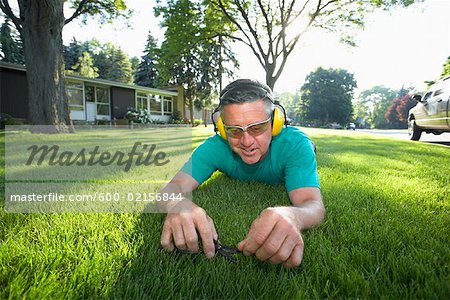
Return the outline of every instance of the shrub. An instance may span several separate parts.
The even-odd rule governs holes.
[[[0,129],[4,129],[5,127],[5,125],[17,125],[16,121],[13,119],[11,115],[4,113],[0,113]]]
[[[149,124],[153,123],[153,122],[148,111],[144,110],[145,109],[128,108],[124,118],[128,120],[129,124],[134,123],[145,124]]]
[[[173,112],[170,119],[169,123],[175,124],[179,124],[183,123],[183,119],[182,115],[180,111],[177,110]]]
[[[199,119],[195,119],[194,122],[194,126],[197,126],[203,124],[203,120]]]

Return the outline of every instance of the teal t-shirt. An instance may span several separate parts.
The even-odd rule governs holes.
[[[288,127],[283,129],[281,133],[272,139],[267,155],[263,160],[255,164],[250,165],[243,162],[239,155],[233,152],[228,144],[229,143],[218,135],[211,136],[195,149],[189,161],[183,166],[181,170],[189,174],[200,184],[209,178],[214,172],[218,170],[233,178],[246,181],[258,181],[273,185],[284,184],[288,192],[298,188],[307,187],[319,187],[319,180],[317,172],[317,165],[313,145],[309,137],[296,127]]]

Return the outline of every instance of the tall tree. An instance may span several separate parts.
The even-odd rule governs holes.
[[[106,0],[102,1],[92,0],[73,0],[69,1],[59,0],[32,1],[28,0],[18,0],[19,15],[15,14],[8,0],[0,0],[0,8],[4,14],[10,18],[19,32],[24,45],[25,62],[27,67],[27,75],[29,95],[29,116],[31,124],[38,125],[53,125],[54,132],[67,131],[66,124],[70,124],[70,119],[64,81],[64,65],[62,53],[63,48],[62,33],[64,25],[70,22],[81,15],[86,16],[98,16],[101,22],[109,21],[121,16],[129,15],[123,0]],[[67,19],[64,15],[64,2],[69,2],[69,7],[73,10],[73,14]]]
[[[341,69],[325,69],[320,67],[308,75],[304,84],[301,88],[301,113],[306,120],[319,122],[320,125],[325,125],[334,122],[341,124],[345,124],[350,120],[352,113],[352,104],[353,90],[357,87],[353,74]]]
[[[5,62],[23,65],[24,63],[23,45],[21,40],[17,36],[10,24],[10,20],[6,17],[4,22],[0,28],[0,59]]]
[[[210,8],[201,5],[200,1],[178,0],[169,0],[165,6],[160,6],[155,9],[155,15],[163,17],[162,26],[166,28],[164,40],[161,46],[161,56],[159,64],[160,78],[162,83],[182,85],[185,87],[185,94],[190,113],[191,121],[194,125],[193,111],[195,103],[198,108],[207,105],[211,95],[215,93],[216,86],[220,84],[221,75],[225,70],[223,57],[232,57],[232,51],[227,52],[224,47],[225,43],[221,31],[214,29],[222,24],[222,31],[226,23],[220,24]]]
[[[150,31],[147,37],[147,41],[143,55],[137,69],[134,80],[135,84],[148,87],[155,87],[157,86],[156,82],[158,74],[157,70],[159,58],[159,50],[156,39],[152,35]]]
[[[198,34],[200,29],[201,11],[199,5],[188,0],[169,0],[166,7],[160,7],[155,10],[156,16],[163,15],[162,27],[166,27],[165,38],[160,49],[162,54],[160,71],[162,80],[170,84],[183,85],[185,89],[185,95],[190,112],[191,124],[194,124],[193,110],[196,92],[198,73],[198,63],[197,42],[195,38]]]
[[[77,74],[84,77],[91,78],[96,78],[100,75],[97,73],[98,69],[98,68],[94,66],[92,56],[88,53],[90,52],[84,51],[86,52],[83,52],[81,57],[79,57],[78,61],[72,68],[72,72],[68,72],[70,73]]]
[[[277,81],[281,75],[289,57],[306,31],[313,27],[319,28],[334,32],[341,32],[342,40],[350,44],[354,44],[351,33],[353,28],[362,28],[364,24],[364,16],[377,8],[388,9],[393,6],[407,6],[423,0],[252,0],[211,0],[222,12],[239,30],[242,35],[233,37],[249,47],[266,73],[266,83],[273,89]]]
[[[114,81],[126,83],[131,84],[133,81],[133,76],[132,67],[130,59],[126,53],[121,49],[114,46],[111,53],[109,57],[111,65],[106,74],[106,79]]]
[[[66,46],[63,45],[63,57],[65,65],[65,69],[71,70],[72,68],[78,61],[85,49],[83,49],[83,45],[77,41],[77,40],[74,36],[69,44],[70,45]]]

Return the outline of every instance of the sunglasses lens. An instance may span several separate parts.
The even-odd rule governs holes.
[[[267,123],[261,124],[257,124],[249,127],[247,130],[248,133],[253,136],[257,136],[261,134],[267,130],[268,121]]]
[[[240,128],[226,128],[226,132],[229,137],[236,138],[240,138],[243,134],[243,130]]]
[[[243,135],[245,130],[249,134],[254,137],[258,136],[265,132],[268,128],[271,120],[270,118],[265,121],[260,122],[243,128],[238,126],[225,126],[225,130],[228,137],[237,138],[241,138]]]

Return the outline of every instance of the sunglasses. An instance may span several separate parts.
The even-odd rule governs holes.
[[[243,126],[243,127],[235,125],[231,126],[225,125],[224,126],[225,131],[228,137],[235,138],[241,138],[244,134],[245,131],[253,137],[259,136],[267,130],[269,126],[270,120],[271,122],[271,117],[269,117],[269,118],[263,121],[247,125],[248,126]]]

